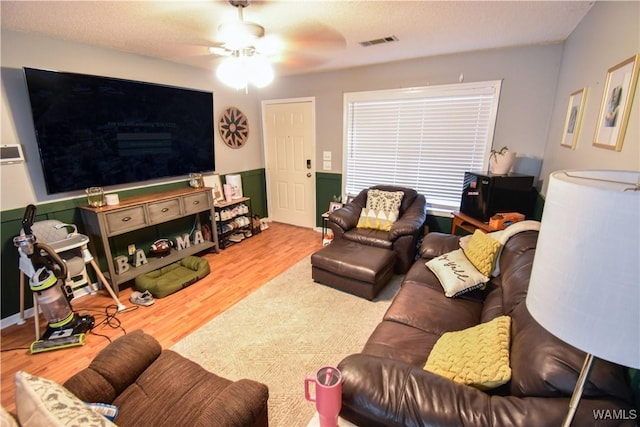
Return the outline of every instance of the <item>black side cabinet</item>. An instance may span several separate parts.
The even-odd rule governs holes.
[[[533,185],[534,177],[529,175],[515,174],[496,175],[486,172],[465,172],[463,190],[460,211],[483,222],[487,222],[494,214],[502,212],[518,212],[524,214],[528,218],[532,217],[535,200],[535,193]]]

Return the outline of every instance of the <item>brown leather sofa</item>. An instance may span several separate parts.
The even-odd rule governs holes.
[[[163,350],[158,342],[151,336],[138,330],[117,339],[100,352],[87,368],[74,375],[64,383],[65,387],[83,401],[109,403],[117,406],[120,410],[114,422],[119,426],[226,426],[233,427],[256,426],[268,426],[268,412],[267,408],[268,388],[263,384],[245,378],[234,382],[211,373],[195,363],[170,350]]]
[[[560,426],[568,411],[569,401],[581,369],[585,354],[562,342],[543,329],[529,314],[525,302],[538,231],[526,231],[514,235],[506,243],[500,257],[500,274],[491,281],[483,291],[477,290],[463,297],[446,298],[436,276],[424,265],[427,260],[458,248],[459,237],[433,232],[425,236],[420,251],[421,259],[417,260],[405,277],[402,286],[380,324],[376,327],[361,353],[348,356],[338,365],[344,375],[342,417],[359,425],[378,426]],[[465,329],[502,315],[509,315],[511,320],[510,363],[512,373],[510,382],[487,392],[457,383],[423,369],[427,358],[438,338],[445,332]],[[596,359],[572,426],[636,425],[627,368]],[[596,420],[595,410],[609,415],[609,419]]]
[[[394,272],[402,274],[407,272],[415,260],[417,242],[426,219],[426,198],[413,189],[403,187],[387,185],[379,185],[361,191],[353,200],[342,208],[330,213],[328,220],[328,224],[334,235],[334,241],[342,239],[366,245],[387,249],[392,249],[396,254],[396,259],[394,267]],[[367,192],[371,189],[394,192],[399,190],[404,192],[398,219],[391,227],[390,231],[375,230],[364,228],[356,228],[362,208],[366,207]]]

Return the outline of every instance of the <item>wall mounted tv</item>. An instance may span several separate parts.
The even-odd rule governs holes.
[[[104,187],[186,175],[195,172],[206,172],[215,170],[213,109],[213,94],[209,92],[120,79],[29,68],[24,67],[24,71],[41,162],[48,194],[68,192],[94,186]]]

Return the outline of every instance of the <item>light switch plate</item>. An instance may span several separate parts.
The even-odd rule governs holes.
[[[326,161],[331,161],[332,159],[332,155],[331,151],[324,151],[323,154],[323,160]]]
[[[331,161],[323,161],[323,170],[331,170]]]

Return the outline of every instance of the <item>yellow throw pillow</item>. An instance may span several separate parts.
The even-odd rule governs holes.
[[[483,232],[479,229],[476,229],[463,252],[472,264],[485,276],[489,276],[492,272],[501,247],[501,243]]]
[[[511,370],[509,364],[510,326],[511,317],[507,316],[500,316],[488,322],[477,325],[464,330],[444,333],[435,344],[425,364],[424,369],[442,376],[459,383],[469,385],[482,390],[492,389],[508,382],[511,378]]]
[[[367,208],[362,208],[360,217],[358,221],[357,228],[366,228],[378,230],[389,231],[391,227],[397,220],[397,216],[392,212],[380,211]]]
[[[367,192],[367,200],[365,208],[362,209],[358,223],[356,228],[368,228],[380,230],[389,231],[398,218],[400,208],[404,194],[402,191],[394,192],[390,192],[374,189]]]

